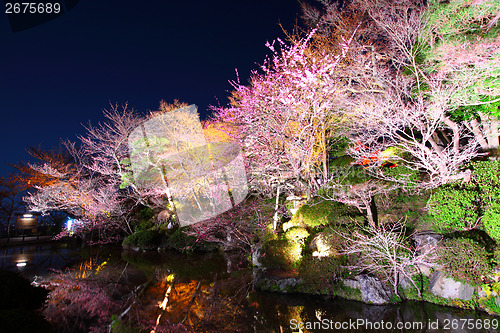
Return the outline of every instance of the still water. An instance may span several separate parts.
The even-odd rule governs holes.
[[[113,314],[124,320],[128,318],[138,325],[149,329],[165,322],[171,325],[163,331],[222,332],[472,332],[498,332],[499,320],[484,313],[439,306],[421,302],[408,302],[398,305],[378,306],[332,298],[258,292],[253,290],[252,273],[244,257],[234,254],[215,253],[200,255],[184,255],[171,252],[159,253],[125,252],[118,247],[95,246],[91,247],[54,243],[48,244],[1,248],[1,268],[17,271],[26,278],[40,284],[73,278],[91,281],[93,288],[111,289],[103,286],[113,286],[108,303],[112,302],[107,319]],[[72,287],[72,297],[86,288]],[[93,325],[98,325],[99,321],[94,320]],[[89,329],[83,325],[82,331]]]

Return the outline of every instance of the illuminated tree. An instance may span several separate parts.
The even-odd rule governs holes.
[[[336,201],[355,207],[362,213],[366,214],[367,220],[372,227],[376,227],[378,224],[377,209],[374,199],[376,195],[387,195],[392,191],[398,188],[397,184],[386,182],[379,180],[366,177],[362,182],[354,184],[343,184],[335,180],[331,181],[322,188],[318,193],[322,199]]]
[[[337,105],[342,114],[353,119],[346,133],[353,143],[349,154],[359,160],[374,158],[367,170],[376,177],[393,181],[398,181],[379,167],[387,162],[396,163],[410,170],[426,172],[427,177],[419,186],[432,188],[456,179],[467,177],[468,173],[462,171],[464,164],[479,154],[479,147],[490,149],[498,145],[495,101],[498,95],[498,40],[496,15],[500,9],[496,1],[476,1],[470,5],[467,1],[442,2],[432,1],[427,4],[420,1],[361,1],[353,0],[342,10],[338,3],[324,1],[323,12],[311,9],[306,14],[320,24],[327,38],[347,25],[338,24],[335,19],[356,8],[359,14],[349,16],[368,20],[359,29],[365,38],[355,39],[350,54],[353,61],[345,67],[346,77],[345,82],[351,93]],[[485,112],[476,107],[488,105],[490,110]],[[385,46],[375,43],[377,39],[383,41]]]
[[[421,296],[421,290],[413,280],[413,276],[419,273],[419,266],[422,265],[432,266],[434,259],[435,261],[434,247],[425,248],[422,246],[412,246],[404,233],[404,230],[398,226],[390,228],[382,226],[376,227],[369,225],[353,232],[352,234],[338,233],[345,239],[345,245],[341,253],[355,257],[355,265],[351,268],[361,272],[366,271],[379,275],[393,287],[394,294],[398,295],[398,287],[401,281],[405,279],[411,282],[417,290],[419,298]]]
[[[462,0],[445,3],[431,0],[424,18],[425,24],[419,35],[426,74],[437,78],[442,81],[443,90],[449,95],[448,100],[450,118],[457,122],[463,123],[474,136],[483,151],[496,153],[499,146],[499,119],[498,121],[500,98],[500,45],[498,20],[500,11],[500,2],[492,0],[480,0],[471,2]],[[431,92],[431,98],[439,98],[440,92],[436,94]]]
[[[15,213],[18,213],[24,210],[24,205],[21,200],[20,195],[27,189],[24,185],[19,179],[18,174],[11,174],[7,177],[0,177],[0,211],[4,216],[7,227],[7,235],[10,235],[11,220]]]
[[[87,125],[87,135],[80,137],[81,147],[71,142],[64,142],[71,159],[61,160],[57,154],[45,153],[36,154],[40,161],[36,164],[29,164],[26,172],[32,175],[35,180],[35,192],[29,194],[25,199],[31,209],[42,212],[57,211],[64,211],[78,219],[77,232],[85,233],[89,231],[98,231],[103,240],[113,240],[119,230],[129,233],[133,231],[130,225],[130,219],[131,209],[140,197],[133,191],[133,187],[121,191],[119,186],[122,181],[122,177],[126,172],[121,161],[128,156],[128,150],[126,142],[128,133],[139,123],[139,118],[125,106],[121,110],[115,105],[109,110],[105,111],[104,115],[109,120],[96,126]]]
[[[216,108],[216,120],[222,123],[228,123],[238,130],[229,134],[239,141],[245,155],[249,172],[250,182],[254,189],[267,193],[274,187],[280,187],[288,191],[310,195],[315,193],[328,176],[328,168],[327,159],[328,143],[335,126],[340,126],[339,120],[330,112],[337,102],[337,96],[341,95],[340,82],[338,75],[342,62],[348,51],[351,39],[342,41],[341,50],[338,54],[323,52],[312,57],[308,50],[308,44],[315,33],[314,29],[306,38],[299,40],[288,46],[282,40],[267,45],[272,52],[272,58],[265,61],[261,68],[261,72],[253,72],[249,86],[242,85],[238,82],[233,82],[234,90],[231,108]]]
[[[42,187],[36,187],[36,192],[30,193],[25,199],[30,209],[44,213],[52,211],[63,211],[78,219],[79,223],[75,227],[75,232],[82,235],[90,231],[94,231],[99,232],[100,240],[111,241],[115,235],[114,234],[111,238],[107,236],[121,230],[127,232],[132,232],[126,216],[128,215],[123,204],[124,199],[117,190],[115,186],[108,184],[105,178],[101,177],[88,177],[88,175],[74,174],[61,174],[57,175],[53,173],[53,177],[58,176],[56,181],[50,185]],[[47,171],[50,166],[45,165],[32,167],[39,172]]]
[[[94,126],[90,124],[86,127],[88,133],[84,136],[80,136],[81,146],[77,147],[73,142],[66,145],[72,154],[78,161],[83,171],[107,177],[107,182],[113,185],[119,185],[127,175],[128,171],[125,167],[123,161],[128,158],[129,154],[128,149],[128,136],[140,123],[142,119],[136,115],[133,109],[129,109],[125,104],[121,109],[116,105],[112,105],[110,110],[104,110],[104,115],[107,121]],[[127,184],[134,192],[138,193],[139,191],[133,182]]]
[[[47,186],[57,181],[57,175],[64,174],[73,173],[76,167],[75,161],[69,152],[64,147],[62,148],[49,150],[38,147],[27,147],[27,153],[41,165],[50,166],[50,170],[47,169],[40,172],[33,168],[33,163],[21,162],[9,165],[17,170],[16,175],[18,181],[24,184],[23,186],[27,189],[31,189],[38,186],[39,187]]]
[[[214,156],[220,156],[218,163],[225,163],[224,159],[231,151],[222,143],[222,148],[213,143],[202,149],[185,145],[193,140],[193,132],[185,130],[197,126],[201,137],[203,133],[197,114],[172,123],[163,122],[183,104],[176,102],[172,105],[162,102],[159,111],[152,113],[144,119],[138,116],[126,106],[120,108],[115,105],[104,112],[105,122],[95,125],[88,124],[86,134],[80,137],[80,144],[65,141],[66,154],[36,150],[34,155],[41,162],[18,166],[28,177],[37,191],[29,193],[25,199],[31,209],[46,213],[52,211],[64,211],[80,221],[75,224],[76,232],[83,234],[96,231],[106,240],[114,240],[118,232],[132,233],[134,228],[132,220],[136,207],[147,206],[158,212],[170,209],[173,214],[175,209],[169,190],[174,187],[179,195],[177,199],[200,201],[206,194],[197,190],[197,184],[178,179],[198,179],[213,168]],[[222,206],[219,198],[210,196],[212,206],[217,207]],[[147,130],[150,135],[146,137],[142,134]]]

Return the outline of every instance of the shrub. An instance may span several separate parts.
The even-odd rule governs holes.
[[[146,250],[153,249],[157,248],[160,242],[161,236],[158,232],[151,230],[140,230],[135,233],[125,238],[122,244],[124,246],[137,246],[142,249]]]
[[[478,161],[469,164],[474,169],[472,176],[474,181],[480,185],[483,191],[488,194],[497,196],[500,194],[500,190],[497,185],[500,184],[500,160],[488,160],[486,161]]]
[[[128,236],[123,240],[122,245],[123,246],[137,246],[137,237],[136,233],[135,233]]]
[[[414,189],[419,181],[420,175],[418,171],[410,169],[404,166],[399,165],[394,167],[387,167],[383,169],[383,174],[388,177],[396,180],[402,182],[402,183],[406,189]]]
[[[143,230],[145,231],[140,231],[136,233],[137,237],[137,245],[143,249],[147,249],[156,248],[158,245],[161,237],[159,233],[155,231],[151,230]]]
[[[135,226],[135,231],[146,230],[147,230],[153,227],[154,225],[153,219],[154,215],[154,211],[149,207],[144,206],[140,206],[135,214],[135,219],[136,223]]]
[[[152,220],[150,219],[147,220],[141,220],[139,224],[137,225],[135,230],[138,231],[144,231],[149,229],[155,226]]]
[[[273,240],[270,240],[264,243],[262,249],[262,256],[261,261],[264,266],[268,268],[290,270],[296,268],[301,258],[302,247],[299,243],[285,239],[277,239]]]
[[[485,212],[482,219],[483,227],[486,232],[492,238],[498,241],[500,240],[500,203],[494,201],[488,208]]]
[[[351,163],[355,161],[352,157],[346,155],[335,157],[329,161],[329,171],[333,178],[340,178],[345,176],[349,174],[350,170],[351,172],[353,167],[352,167]]]
[[[332,289],[339,279],[344,271],[342,267],[343,261],[343,257],[327,257],[317,258],[307,254],[302,260],[299,267],[299,276],[302,278],[304,291],[310,293],[323,293]]]
[[[484,248],[474,241],[470,239],[461,237],[459,238],[447,239],[442,242],[443,247],[438,250],[439,258],[438,263],[442,265],[442,268],[445,274],[455,279],[455,280],[475,285],[481,284],[482,282],[481,276],[487,276],[493,273],[487,251]]]
[[[435,227],[437,231],[454,231],[467,230],[472,228],[477,224],[479,217],[479,193],[473,188],[464,188],[456,184],[454,185],[446,185],[436,190],[428,202],[429,213],[435,218]]]
[[[482,227],[494,240],[500,240],[500,228],[497,222],[500,217],[500,161],[496,160],[471,162],[469,166],[472,170],[471,181],[462,184],[458,182],[438,188],[428,203],[429,212],[437,219],[436,229],[445,231],[466,230],[475,227],[481,219],[482,221]]]
[[[353,215],[347,205],[334,201],[329,201],[316,199],[305,205],[303,205],[296,213],[292,219],[292,224],[303,224],[308,227],[312,228],[321,225],[325,225],[337,223],[348,222],[350,221],[350,216]]]

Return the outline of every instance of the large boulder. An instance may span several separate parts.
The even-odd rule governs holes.
[[[262,263],[261,263],[260,259],[262,256],[262,244],[253,244],[251,245],[252,261],[252,265],[259,268],[262,267]]]
[[[377,278],[366,274],[356,275],[355,279],[346,279],[342,281],[344,285],[350,288],[356,289],[360,290],[361,294],[361,298],[363,302],[371,304],[376,304],[380,305],[389,303],[392,295],[386,288],[382,282]]]
[[[435,295],[441,297],[451,299],[471,300],[472,297],[475,290],[473,286],[453,280],[452,278],[446,277],[442,271],[436,271],[432,276],[430,282],[430,292]]]
[[[412,237],[419,254],[426,253],[432,253],[435,249],[443,237],[443,236],[434,232],[430,231],[421,232],[416,234]]]
[[[364,274],[356,276],[356,279],[359,283],[359,285],[363,301],[367,303],[376,304],[386,304],[390,301],[391,297],[391,292],[387,291],[384,285],[380,280],[375,277]]]
[[[298,287],[303,283],[302,279],[291,272],[286,272],[262,269],[258,268],[253,268],[253,282],[254,288],[258,290],[282,293],[292,293],[297,292]]]

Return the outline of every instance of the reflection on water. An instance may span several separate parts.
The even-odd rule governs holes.
[[[497,332],[498,319],[485,314],[416,302],[387,306],[375,306],[349,301],[301,295],[284,295],[252,291],[252,272],[241,268],[247,266],[242,256],[219,253],[187,256],[176,253],[149,253],[123,252],[118,247],[73,247],[62,244],[55,245],[31,246],[2,249],[2,268],[21,271],[25,276],[51,282],[52,293],[45,313],[60,332],[86,332],[91,329],[98,332],[129,332],[142,330],[146,332],[324,332],[330,331],[347,332]],[[416,329],[396,329],[396,323],[403,323],[403,327]],[[64,271],[58,274],[50,273],[50,268]],[[370,325],[381,330],[366,328]]]
[[[56,243],[34,244],[13,246],[0,248],[0,268],[3,269],[18,271],[22,275],[30,279],[36,276],[40,276],[47,275],[52,270],[61,270],[81,260],[84,254],[81,247],[64,243]]]
[[[305,327],[309,326],[313,329],[304,329],[303,332],[325,332],[329,331],[342,332],[497,332],[500,325],[498,318],[490,316],[485,313],[477,313],[472,311],[440,306],[423,302],[407,302],[402,304],[382,306],[378,305],[369,305],[353,301],[324,299],[320,297],[314,297],[302,295],[275,295],[267,293],[253,294],[252,300],[258,309],[262,324],[270,332],[299,332],[298,326]],[[468,329],[467,325],[478,328]],[[402,329],[396,329],[398,324]],[[490,327],[485,329],[484,325]]]

